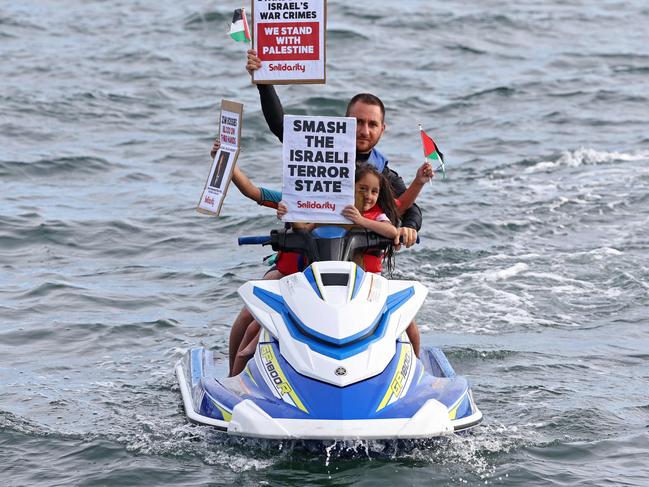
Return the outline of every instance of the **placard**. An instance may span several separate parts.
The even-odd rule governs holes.
[[[252,81],[258,84],[326,83],[326,0],[279,1],[259,0],[252,0],[252,28],[253,46],[261,60],[261,68],[253,72]]]
[[[351,223],[340,214],[345,206],[354,204],[354,187],[356,148],[356,119],[348,117],[322,117],[285,115],[284,120],[283,155],[283,180],[282,199],[288,208],[288,213],[283,217],[283,221],[292,222],[337,223]]]
[[[238,157],[240,148],[241,128],[243,109],[243,104],[226,100],[222,100],[219,120],[220,124],[219,138],[221,145],[216,154],[210,169],[205,187],[196,210],[202,213],[218,216],[220,211],[232,177],[232,173]]]

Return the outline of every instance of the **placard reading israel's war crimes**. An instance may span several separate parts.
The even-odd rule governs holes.
[[[284,120],[283,153],[283,176],[282,199],[289,209],[283,220],[289,222],[339,223],[351,223],[340,214],[345,206],[354,204],[354,188],[356,145],[356,119],[347,117],[318,117],[285,115]]]
[[[267,0],[252,0],[253,38],[253,46],[261,61],[261,68],[253,73],[253,84],[326,83],[326,0],[279,1]]]
[[[220,115],[220,133],[219,138],[221,145],[215,156],[209,172],[207,181],[197,208],[199,212],[218,216],[220,212],[232,175],[240,149],[241,126],[243,111],[243,104],[226,100],[222,100]]]

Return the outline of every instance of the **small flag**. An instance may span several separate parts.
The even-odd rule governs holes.
[[[426,158],[432,161],[437,161],[440,163],[440,167],[442,171],[443,178],[446,179],[446,177],[443,152],[441,152],[436,144],[430,136],[422,129],[421,125],[419,125],[420,132],[422,140],[425,158]]]
[[[229,33],[232,38],[233,39],[238,42],[249,42],[251,38],[249,29],[244,9],[242,8],[234,10],[233,18]]]
[[[432,160],[437,160],[443,163],[443,155],[431,137],[426,134],[424,130],[420,130],[424,151],[425,157]]]

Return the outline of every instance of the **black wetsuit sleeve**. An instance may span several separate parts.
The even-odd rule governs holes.
[[[416,203],[412,203],[414,204],[406,211],[402,217],[401,221],[403,227],[413,228],[419,232],[421,228],[422,222],[422,215],[421,210]]]
[[[284,111],[280,100],[273,85],[259,84],[257,86],[259,92],[262,111],[268,126],[272,133],[281,141],[283,141],[283,125]]]
[[[422,224],[422,214],[420,209],[415,203],[402,215],[401,224],[404,227],[413,228],[419,232]],[[386,166],[383,173],[387,178],[396,196],[399,197],[406,189],[403,179],[394,171]]]

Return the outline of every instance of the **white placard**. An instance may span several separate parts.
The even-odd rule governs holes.
[[[219,215],[239,152],[243,104],[226,100],[222,100],[220,116],[220,133],[219,137],[221,145],[216,154],[210,170],[206,184],[197,208],[199,212],[215,215]]]
[[[340,214],[345,206],[354,204],[354,188],[356,145],[356,119],[348,117],[321,117],[285,115],[284,120],[283,153],[283,182],[282,199],[288,207],[288,212],[282,220],[289,222],[340,223],[351,223]]]
[[[278,1],[252,0],[253,47],[261,60],[262,67],[253,73],[253,83],[271,83],[275,84],[290,83],[326,83],[326,0]]]

